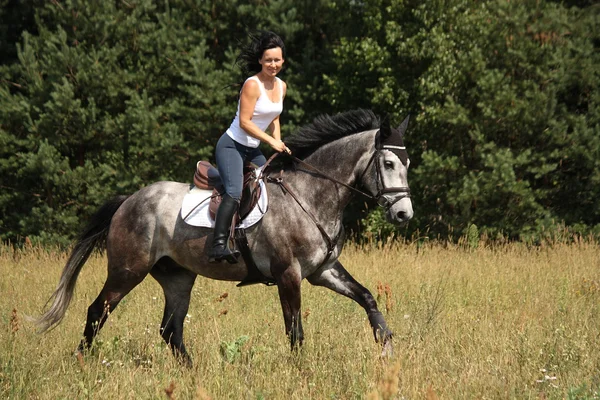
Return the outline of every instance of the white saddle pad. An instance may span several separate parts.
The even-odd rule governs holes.
[[[194,226],[214,228],[215,221],[210,216],[209,211],[210,197],[213,191],[204,190],[193,187],[184,197],[181,209],[181,216],[187,224]],[[262,219],[268,208],[268,200],[267,191],[264,183],[261,179],[259,183],[261,187],[261,195],[257,204],[244,220],[237,226],[241,228],[247,228],[255,224]]]

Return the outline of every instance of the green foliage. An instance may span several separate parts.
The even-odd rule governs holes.
[[[598,7],[592,5],[585,10],[548,2],[473,2],[462,0],[443,2],[397,2],[381,0],[351,4],[347,7],[367,7],[358,30],[347,32],[334,49],[337,71],[327,76],[330,102],[343,109],[355,103],[391,114],[400,122],[408,112],[414,116],[406,140],[412,160],[411,185],[416,216],[412,228],[444,236],[458,234],[474,223],[490,237],[522,238],[536,236],[551,219],[572,226],[578,224],[593,226],[600,220],[599,191],[600,124],[599,91],[600,84],[598,44],[600,40]]]
[[[466,239],[469,249],[474,250],[478,248],[480,239],[480,234],[478,228],[475,224],[472,224],[468,226],[466,234]]]
[[[222,342],[220,345],[220,353],[224,361],[228,363],[232,364],[241,358],[244,346],[248,342],[249,338],[247,335],[242,335],[235,340],[231,342]]]
[[[467,1],[426,2],[382,0],[354,1],[308,0],[300,3],[289,0],[260,2],[192,0],[105,2],[68,1],[50,2],[0,0],[0,239],[66,243],[75,236],[82,221],[109,196],[131,192],[156,180],[189,181],[195,160],[212,158],[213,146],[235,113],[241,75],[235,64],[236,53],[250,29],[273,29],[285,39],[288,54],[282,76],[289,88],[282,122],[284,136],[316,115],[363,107],[390,114],[394,122],[412,116],[406,140],[411,158],[410,181],[415,214],[408,231],[458,239],[473,224],[491,239],[498,236],[535,241],[561,232],[564,227],[583,234],[598,232],[600,216],[600,132],[600,9],[590,1]],[[404,234],[385,222],[380,211],[365,213],[361,198],[349,208],[346,224],[366,235]]]
[[[378,240],[391,236],[395,231],[395,226],[386,220],[384,211],[380,208],[376,208],[365,217],[362,221],[362,236],[368,239],[373,239]]]

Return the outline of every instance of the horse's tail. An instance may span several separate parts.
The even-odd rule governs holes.
[[[52,304],[46,312],[36,320],[36,324],[40,327],[39,332],[42,333],[53,327],[57,326],[62,320],[70,303],[78,276],[81,269],[95,248],[102,250],[105,248],[107,235],[109,230],[112,218],[122,204],[129,196],[118,196],[104,203],[93,216],[76,243],[64,268],[58,285],[55,291],[49,299],[46,304],[52,302]]]

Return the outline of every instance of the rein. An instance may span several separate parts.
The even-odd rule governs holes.
[[[372,195],[349,185],[327,174],[310,164],[290,154],[284,153],[274,153],[268,160],[264,166],[259,179],[264,178],[269,182],[279,185],[285,193],[289,193],[296,202],[301,208],[312,220],[320,232],[327,244],[327,255],[319,267],[323,266],[330,258],[334,251],[342,231],[341,230],[335,238],[331,238],[311,211],[307,210],[297,196],[283,179],[283,171],[280,172],[279,177],[263,176],[263,172],[267,170],[267,166],[277,157],[281,154],[284,154],[296,162],[313,171],[325,178],[333,182],[341,185],[363,196],[376,201],[381,206],[389,210],[398,201],[406,197],[410,197],[410,189],[407,187],[398,187],[386,188],[383,182],[379,163],[376,162],[377,187],[378,191],[376,195]],[[375,150],[359,180],[363,179],[371,164],[380,153],[380,149]],[[403,194],[398,196],[390,202],[383,194],[395,192],[399,192]]]
[[[376,201],[379,205],[388,209],[400,200],[407,197],[411,197],[409,187],[395,187],[385,188],[385,187],[381,178],[381,168],[379,164],[375,162],[377,178],[376,180],[378,192],[374,195],[367,193],[338,180],[335,178],[321,171],[315,167],[292,155],[285,153],[275,153],[269,160],[267,164],[271,162],[274,158],[280,154],[285,154],[298,163],[308,168],[327,179],[343,186],[363,196]],[[359,180],[363,179],[371,164],[379,154],[381,150],[377,149],[371,157],[364,171],[360,176]],[[392,202],[391,202],[382,195],[388,193],[403,193],[402,195],[396,196]]]
[[[306,209],[305,207],[297,196],[283,179],[281,170],[279,177],[266,176],[267,181],[279,185],[284,193],[289,193],[296,202],[301,208],[311,219],[319,230],[327,245],[327,255],[319,267],[323,266],[330,258],[334,251],[338,240],[341,234],[341,229],[336,237],[332,239],[325,230],[321,224],[310,210]],[[276,153],[270,160],[281,153]],[[289,156],[294,158],[293,156]]]
[[[333,177],[321,171],[315,167],[296,157],[290,154],[286,153],[288,157],[292,158],[292,159],[300,164],[311,169],[318,174],[331,181],[339,184],[351,190],[368,198],[372,199],[376,199],[376,197],[360,190],[345,183],[340,181]],[[367,166],[367,170],[371,162],[371,160]]]
[[[325,264],[329,259],[334,250],[340,235],[341,231],[336,237],[332,239],[327,233],[323,227],[310,210],[307,210],[299,199],[289,186],[283,179],[281,176],[276,178],[268,177],[268,181],[278,184],[282,189],[285,193],[289,193],[302,209],[311,219],[315,224],[320,232],[327,243],[327,248],[328,252],[325,259],[321,265]]]

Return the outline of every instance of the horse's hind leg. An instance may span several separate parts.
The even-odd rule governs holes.
[[[355,280],[338,260],[330,267],[322,268],[306,278],[310,283],[317,286],[323,286],[352,299],[362,306],[367,313],[376,341],[380,342],[386,345],[390,342],[392,334],[382,314],[378,309],[376,301],[368,290]]]
[[[163,288],[165,299],[165,306],[160,331],[163,338],[170,347],[175,357],[191,368],[192,363],[189,355],[186,350],[183,340],[183,324],[189,307],[191,292],[193,286],[197,275],[183,268],[168,258],[162,258],[154,267],[150,273],[159,283]]]
[[[114,311],[120,301],[136,286],[146,277],[149,269],[146,265],[139,264],[125,268],[119,264],[119,267],[109,265],[108,276],[103,288],[94,302],[90,305],[88,309],[86,325],[84,331],[84,336],[77,350],[82,351],[90,347],[95,337],[103,326],[107,319],[109,314]]]

